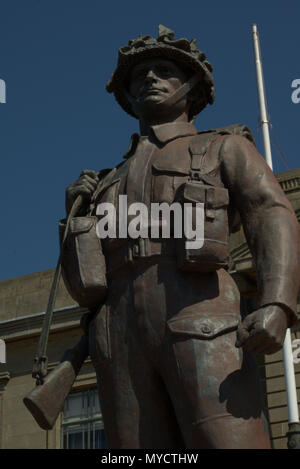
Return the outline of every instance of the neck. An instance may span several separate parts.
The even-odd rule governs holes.
[[[153,116],[147,119],[142,117],[139,122],[140,124],[140,134],[143,136],[149,135],[151,130],[152,125],[159,125],[168,123],[181,122],[189,122],[188,116],[186,112],[185,112],[180,115],[176,117],[177,116],[169,116],[171,115],[166,116],[162,115],[154,117]]]

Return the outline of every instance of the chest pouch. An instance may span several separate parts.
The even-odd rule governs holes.
[[[107,293],[106,266],[106,262],[102,247],[102,243],[96,232],[96,226],[100,218],[94,214],[96,210],[96,202],[99,195],[106,187],[111,187],[112,183],[111,181],[117,171],[117,167],[112,169],[103,169],[97,174],[100,180],[97,188],[93,195],[90,206],[89,215],[82,217],[77,217],[71,218],[68,233],[63,247],[62,266],[62,274],[67,289],[72,298],[81,306],[93,309],[105,301]],[[66,225],[63,220],[59,225],[60,242],[61,246]]]
[[[187,271],[211,272],[221,268],[227,267],[229,258],[229,236],[228,215],[229,195],[220,178],[219,159],[212,155],[216,160],[216,168],[210,169],[208,174],[201,170],[204,155],[208,148],[211,139],[202,139],[197,140],[190,145],[191,164],[189,181],[182,185],[177,192],[175,199],[183,205],[183,222],[182,237],[176,240],[176,252],[178,265],[180,269]],[[186,207],[190,207],[190,217],[186,216]],[[187,223],[192,232],[188,233]]]

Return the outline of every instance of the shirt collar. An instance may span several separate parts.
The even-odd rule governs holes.
[[[169,123],[158,125],[152,126],[152,131],[159,142],[164,144],[174,139],[191,135],[197,134],[197,130],[194,125],[188,122],[175,122],[173,123]]]
[[[179,137],[183,137],[197,134],[197,130],[195,126],[191,123],[187,122],[175,122],[173,123],[169,123],[157,125],[152,126],[151,129],[154,136],[159,143],[164,144]],[[129,148],[123,157],[126,159],[133,155],[139,141],[140,137],[137,133],[132,135],[130,144]]]

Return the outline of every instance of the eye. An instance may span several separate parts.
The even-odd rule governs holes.
[[[145,77],[147,73],[147,70],[145,69],[139,69],[135,71],[132,75],[132,79],[139,79]]]
[[[168,66],[164,65],[159,65],[157,68],[158,73],[162,76],[170,76],[172,71],[171,70]]]

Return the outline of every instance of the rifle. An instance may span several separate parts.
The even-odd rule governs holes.
[[[66,241],[70,226],[71,219],[75,217],[81,207],[83,198],[80,194],[75,200],[68,216],[64,233],[62,238],[60,255],[57,264],[52,284],[46,313],[36,355],[35,354],[32,375],[36,380],[36,388],[29,393],[23,400],[25,405],[31,413],[41,428],[47,430],[53,428],[56,420],[63,408],[64,402],[70,391],[77,375],[84,361],[89,356],[88,345],[88,339],[87,335],[83,335],[78,343],[71,349],[66,351],[59,364],[48,374],[47,369],[48,359],[46,354],[49,334],[61,271],[62,263]],[[106,281],[101,274],[98,269],[95,274],[97,278],[95,281],[98,298],[93,297],[93,301],[100,304],[100,296],[104,298],[106,290]],[[111,169],[102,169],[98,174],[99,180],[99,184],[95,192],[92,197],[91,202],[94,202],[102,186],[102,182],[106,175],[113,174],[116,168]],[[104,273],[105,271],[105,261],[97,242],[97,256],[94,256],[94,261],[102,265]],[[87,306],[82,298],[75,298],[70,290],[69,292],[81,306]],[[92,313],[95,313],[94,304],[88,306],[90,313],[88,313],[91,320]],[[81,324],[86,332],[88,328]]]
[[[84,361],[88,355],[88,337],[84,335],[75,347],[66,351],[60,363],[48,374],[47,367],[48,363],[48,359],[46,354],[50,327],[52,319],[54,306],[61,272],[61,267],[66,238],[68,234],[70,222],[79,210],[82,204],[82,197],[80,194],[75,201],[68,216],[65,230],[62,242],[61,252],[57,264],[55,273],[52,284],[47,308],[36,354],[34,360],[32,375],[36,380],[36,386],[23,400],[25,405],[31,413],[41,428],[47,430],[53,428],[56,420],[63,407],[66,398]]]
[[[64,402],[70,391],[77,375],[83,363],[89,354],[88,347],[88,340],[87,335],[83,335],[75,347],[66,351],[60,363],[44,378],[43,383],[36,386],[23,400],[25,405],[31,413],[38,424],[42,429],[47,430],[52,429],[59,414],[63,410]]]

